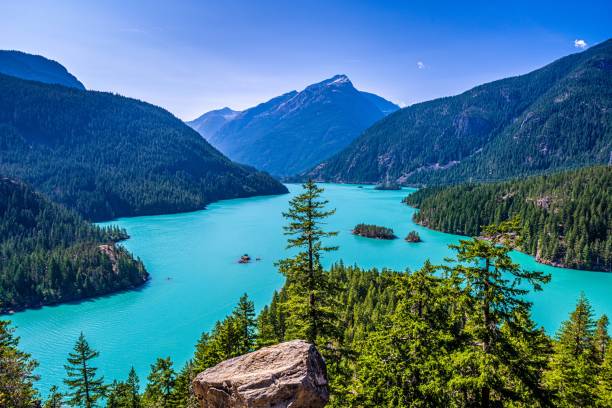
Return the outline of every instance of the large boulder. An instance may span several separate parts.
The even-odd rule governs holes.
[[[252,408],[317,408],[325,406],[329,398],[328,384],[324,360],[313,345],[301,340],[295,340],[260,349],[257,351],[225,361],[198,374],[193,382],[193,388],[202,408],[225,408],[229,407]]]

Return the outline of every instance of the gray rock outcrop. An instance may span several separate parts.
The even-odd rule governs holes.
[[[295,340],[260,349],[260,350],[225,361],[198,374],[193,382],[194,392],[203,408],[317,408],[325,406],[329,398],[328,384],[324,360],[313,345],[301,340]]]

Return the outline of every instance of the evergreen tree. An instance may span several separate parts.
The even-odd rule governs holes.
[[[257,338],[256,342],[258,348],[278,343],[283,342],[285,337],[285,314],[283,306],[284,299],[281,299],[281,295],[279,292],[275,291],[269,306],[267,305],[263,308],[257,318]]]
[[[599,398],[597,406],[602,407],[612,407],[612,347],[608,347],[606,351],[605,357],[602,363],[597,383],[597,390],[596,392]]]
[[[256,322],[253,302],[249,300],[246,294],[240,298],[239,302],[232,312],[232,315],[228,316],[222,321],[218,321],[210,333],[204,332],[197,343],[192,363],[194,372],[200,372],[219,363],[224,360],[244,354],[253,350],[256,340]]]
[[[69,405],[74,406],[89,408],[97,406],[97,401],[105,395],[105,388],[102,377],[97,378],[96,373],[97,369],[91,365],[91,360],[99,356],[99,352],[95,351],[90,347],[82,332],[75,344],[73,351],[69,355],[67,360],[68,364],[64,365],[68,377],[63,381],[71,390],[67,395]]]
[[[122,390],[124,383],[121,383],[115,380],[113,382],[107,389],[106,408],[122,408],[121,399],[123,393]]]
[[[239,300],[239,301],[233,312],[234,321],[236,325],[237,333],[239,335],[238,348],[235,352],[239,355],[245,354],[252,351],[255,344],[256,337],[255,333],[256,325],[254,306],[253,302],[249,300],[248,295],[245,293]]]
[[[135,370],[133,366],[132,366],[128,375],[128,377],[126,382],[128,391],[128,402],[129,400],[128,408],[140,408],[140,382]]]
[[[63,396],[58,390],[57,385],[56,387],[55,385],[50,388],[49,395],[45,402],[43,406],[43,408],[62,408],[62,402]]]
[[[19,350],[19,338],[14,335],[14,330],[10,325],[9,321],[0,320],[0,407],[5,407],[23,408],[35,406],[38,402],[38,395],[32,384],[38,379],[33,373],[38,364],[31,359],[30,355]]]
[[[449,246],[457,252],[456,258],[457,264],[447,270],[462,282],[463,295],[456,300],[463,307],[466,318],[461,334],[468,337],[461,351],[453,354],[454,373],[450,383],[454,390],[463,394],[468,405],[474,404],[485,407],[497,404],[502,400],[521,400],[517,388],[529,390],[532,397],[543,394],[538,384],[524,381],[523,374],[532,370],[528,366],[529,360],[514,361],[508,357],[517,355],[512,337],[518,336],[527,337],[533,334],[533,325],[528,321],[519,320],[516,316],[526,316],[531,304],[523,298],[529,291],[520,285],[524,282],[530,284],[534,290],[541,290],[541,285],[551,279],[540,272],[525,271],[509,257],[509,253],[518,242],[518,220],[510,220],[497,225],[491,225],[485,229],[486,239],[474,238],[470,240],[460,240],[460,244]],[[505,325],[512,329],[504,332],[500,329]],[[503,334],[511,334],[510,339]]]
[[[338,248],[324,246],[322,242],[323,238],[335,236],[338,232],[326,232],[321,228],[324,220],[335,213],[335,209],[328,211],[324,209],[328,201],[320,199],[324,188],[318,187],[311,179],[302,186],[304,191],[290,200],[289,205],[289,211],[282,215],[290,221],[288,225],[284,227],[285,234],[291,236],[288,240],[287,249],[296,248],[301,251],[292,258],[285,259],[279,262],[279,270],[287,279],[286,289],[294,296],[290,296],[286,306],[289,313],[291,337],[303,337],[311,343],[317,343],[319,337],[334,332],[334,313],[331,307],[323,302],[330,297],[325,296],[326,292],[330,290],[327,277],[320,263],[321,254]]]
[[[148,404],[155,407],[166,408],[174,407],[172,395],[175,384],[176,376],[171,359],[168,357],[166,358],[158,358],[156,362],[151,367],[151,371],[148,377],[148,385],[147,385],[144,397]]]
[[[198,372],[204,371],[205,369],[213,366],[218,363],[217,358],[212,347],[211,335],[207,332],[203,332],[199,340],[196,345],[193,361],[194,369]]]
[[[601,363],[604,361],[607,349],[609,346],[610,341],[610,337],[608,333],[608,327],[609,321],[607,315],[602,315],[597,321],[594,336],[594,344],[597,362]]]
[[[199,404],[193,392],[192,386],[192,382],[198,372],[194,370],[194,364],[189,360],[177,376],[173,392],[173,401],[175,406],[183,408],[199,408]]]
[[[534,256],[540,261],[551,262],[572,268],[612,271],[612,212],[609,207],[612,200],[612,166],[598,166],[495,183],[465,184],[421,189],[404,198],[405,202],[420,209],[412,216],[416,222],[434,229],[463,235],[478,236],[482,231],[482,226],[503,221],[520,215],[522,244],[517,249]]]
[[[395,285],[399,299],[396,310],[374,331],[370,335],[357,363],[358,384],[354,399],[360,406],[408,407],[416,405],[418,400],[418,406],[445,406],[449,404],[451,395],[445,387],[449,379],[448,365],[450,360],[448,352],[452,350],[455,339],[453,327],[457,320],[452,307],[455,290],[449,281],[435,276],[436,268],[427,260],[423,267],[414,273],[398,276]]]
[[[563,323],[557,334],[554,346],[554,353],[550,363],[550,367],[545,376],[545,384],[557,395],[557,405],[564,407],[581,407],[594,406],[597,399],[595,386],[598,368],[597,363],[597,353],[594,341],[595,321],[591,305],[582,293],[578,300],[575,310],[570,314],[570,318]]]
[[[127,380],[123,382],[115,380],[108,389],[106,403],[108,408],[112,407],[121,408],[136,408],[140,407],[139,380],[133,367],[132,367],[129,373]]]

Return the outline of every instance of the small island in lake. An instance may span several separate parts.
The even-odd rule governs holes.
[[[423,242],[422,241],[418,233],[418,232],[414,231],[414,230],[409,232],[405,239],[405,241],[413,243]]]
[[[387,182],[376,185],[374,188],[376,190],[399,190],[402,188],[397,183]]]
[[[251,257],[247,254],[245,254],[241,256],[241,257],[238,261],[238,263],[245,264],[250,262],[251,261]]]
[[[395,239],[398,237],[394,233],[393,229],[375,225],[361,223],[356,225],[352,232],[353,234],[368,238],[384,239],[388,240]]]

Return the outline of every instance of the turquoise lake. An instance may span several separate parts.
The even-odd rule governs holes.
[[[243,293],[248,293],[259,309],[270,300],[274,290],[282,286],[283,278],[275,269],[274,262],[286,256],[283,213],[291,196],[301,190],[299,185],[289,185],[290,195],[228,200],[212,204],[205,210],[189,213],[119,219],[110,223],[126,228],[131,238],[123,244],[144,262],[151,275],[151,281],[141,289],[87,301],[21,312],[10,316],[21,339],[21,347],[39,361],[40,388],[44,393],[53,384],[60,386],[65,374],[63,364],[81,330],[91,345],[102,353],[95,363],[108,381],[125,378],[131,365],[135,367],[143,382],[151,365],[158,356],[171,356],[178,370],[192,356],[193,348],[201,333],[228,314]],[[326,264],[341,260],[346,264],[357,264],[363,267],[385,267],[401,270],[420,267],[426,258],[437,264],[452,253],[446,246],[462,237],[429,230],[412,223],[413,210],[399,201],[412,190],[376,191],[372,187],[326,184],[325,197],[338,212],[329,220],[327,228],[341,233],[328,243],[340,246],[340,250],[325,257]],[[541,270],[552,274],[552,282],[541,292],[530,295],[535,320],[552,335],[572,309],[581,290],[587,295],[597,314],[605,313],[612,317],[612,274],[561,269],[538,264],[531,257],[518,253],[514,257],[524,268]],[[400,239],[392,241],[373,240],[354,236],[349,231],[359,222],[373,223],[393,228],[399,237],[403,237],[411,230],[417,230],[424,241],[419,244],[409,244]],[[238,264],[237,260],[244,252],[262,260],[249,264]]]

